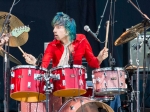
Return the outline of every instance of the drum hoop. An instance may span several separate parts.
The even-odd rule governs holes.
[[[11,70],[13,70],[23,68],[29,68],[34,69],[32,68],[36,69],[36,66],[32,65],[17,65],[19,66],[12,67]],[[46,68],[40,67],[39,70],[47,71],[47,69]]]
[[[103,71],[112,71],[111,67],[108,67],[104,68],[100,68],[92,70],[92,74],[96,72]],[[114,67],[114,70],[125,70],[121,67]]]
[[[61,66],[55,67],[50,69],[50,71],[54,71],[54,70],[66,68],[70,68],[70,65],[63,65],[65,66]],[[73,65],[73,68],[81,68],[87,70],[85,69],[87,68],[82,65]]]

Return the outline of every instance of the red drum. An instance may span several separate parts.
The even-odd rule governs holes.
[[[36,67],[31,65],[18,65],[20,66],[13,67],[11,70],[11,80],[10,93],[10,97],[15,100],[27,102],[34,102],[41,101],[46,99],[46,97],[44,93],[45,93],[45,87],[44,89],[45,83],[45,82],[42,76],[47,72],[47,70],[43,68],[36,69]],[[40,77],[42,78],[37,78]]]
[[[105,103],[92,100],[88,99],[90,98],[84,97],[76,97],[74,98],[69,100],[65,102],[59,110],[58,112],[103,112],[101,111],[106,112],[114,112],[111,107],[106,104]]]
[[[86,81],[87,86],[85,87],[87,88],[86,91],[87,91],[86,94],[82,95],[83,96],[91,98],[92,101],[92,99],[98,101],[106,102],[110,101],[114,99],[114,96],[112,95],[100,95],[102,96],[98,95],[100,96],[95,95],[93,88],[93,84],[92,81]]]
[[[92,73],[94,75],[92,75],[94,87],[95,95],[109,95],[122,94],[126,92],[127,90],[127,86],[125,82],[126,76],[127,78],[125,71],[124,72],[123,68],[115,67],[114,66],[113,71],[111,67],[106,67],[108,68],[102,68],[93,70]]]
[[[67,97],[78,96],[86,93],[86,81],[85,83],[86,72],[85,67],[84,67],[81,65],[73,65],[72,69],[71,67],[70,69],[70,65],[66,65],[66,66],[53,68],[49,71],[51,71],[51,74],[59,76],[59,79],[55,80],[53,80],[54,87],[53,91],[53,95],[56,96]]]

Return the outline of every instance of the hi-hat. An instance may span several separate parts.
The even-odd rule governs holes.
[[[22,46],[23,45],[27,42],[28,38],[28,33],[26,32],[21,33],[18,37],[11,36],[9,40],[9,46],[14,47]],[[10,19],[9,24],[10,28],[10,32],[15,29],[17,31],[14,33],[20,33],[20,30],[23,30],[21,29],[24,25],[17,17],[11,14],[10,18],[9,21]],[[0,12],[0,31],[2,31],[2,28],[5,20],[8,14],[7,12]],[[18,28],[20,29],[17,29]]]
[[[130,28],[126,31],[115,41],[114,45],[117,46],[125,43],[132,40],[138,36],[138,34],[142,34],[140,33],[144,32],[144,23],[147,31],[148,28],[150,28],[150,22],[148,21],[143,21],[143,22],[136,25]]]
[[[19,65],[23,64],[22,63],[10,54],[9,53],[9,57],[8,55],[10,61],[11,61]],[[0,56],[4,57],[4,54],[7,53],[6,51],[1,48],[0,51]]]

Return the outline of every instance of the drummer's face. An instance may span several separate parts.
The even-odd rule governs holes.
[[[53,30],[54,34],[54,38],[58,40],[62,40],[66,38],[64,37],[67,37],[67,32],[64,26],[60,25],[55,25]]]

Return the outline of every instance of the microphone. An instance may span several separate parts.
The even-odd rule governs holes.
[[[41,53],[38,57],[36,62],[36,66],[38,70],[40,66],[41,66],[43,54]]]
[[[97,35],[90,30],[89,26],[85,25],[84,28],[84,30],[88,32],[99,42],[101,41],[97,38]]]

